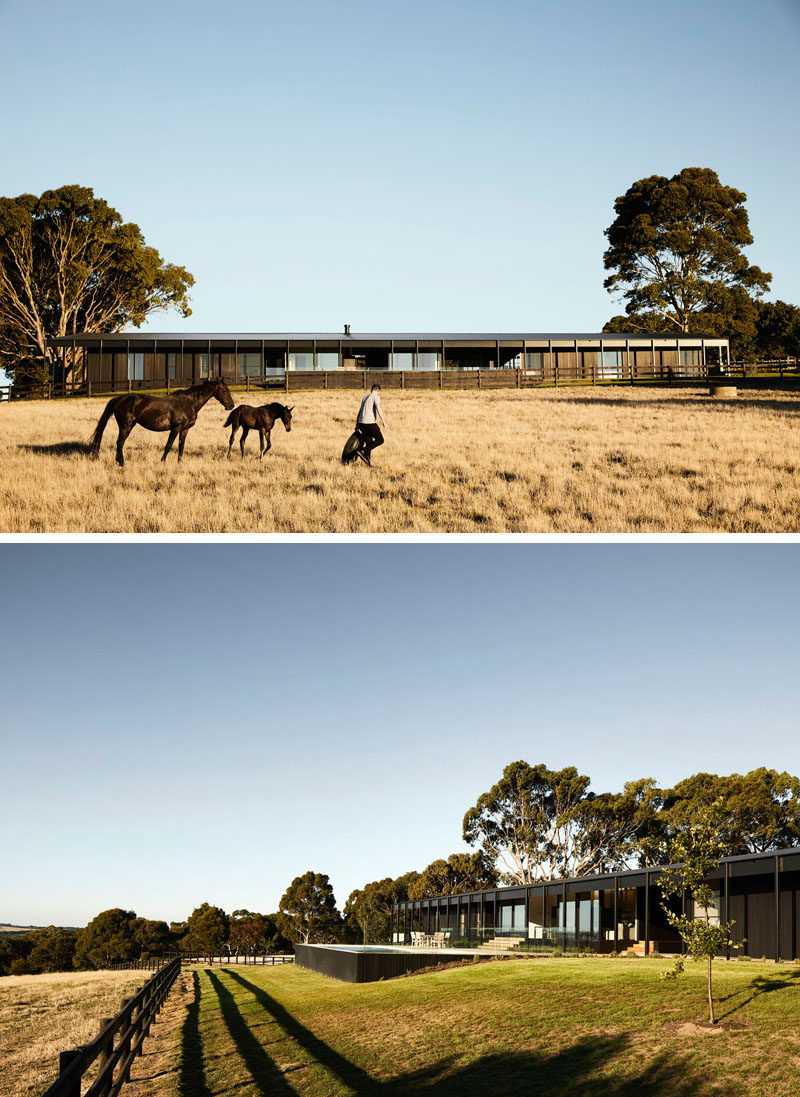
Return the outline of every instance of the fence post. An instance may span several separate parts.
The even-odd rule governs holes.
[[[114,1037],[112,1032],[107,1038],[102,1047],[99,1057],[99,1072],[102,1072],[110,1057],[113,1049],[113,1041]],[[111,1087],[113,1079],[110,1076],[103,1084],[98,1092],[98,1097],[106,1097]],[[113,1018],[104,1018],[100,1020],[100,1033],[102,1033],[106,1026],[112,1022]]]
[[[119,1049],[120,1047],[120,1055],[118,1061],[121,1068],[130,1051],[131,1042],[130,1027],[132,1018],[129,1013],[127,1020],[128,1022],[126,1026],[128,1034],[125,1038],[120,1040]],[[127,1083],[129,1075],[129,1069],[125,1069],[120,1071],[119,1080]],[[123,999],[123,1003],[122,1010],[126,1010],[133,998]]]
[[[83,1048],[59,1052],[59,1075],[63,1074],[72,1063],[82,1055]],[[63,1090],[62,1097],[81,1097],[81,1075],[79,1072],[71,1082],[68,1088]]]

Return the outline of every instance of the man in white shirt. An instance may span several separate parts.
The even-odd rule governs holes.
[[[382,412],[380,396],[380,385],[374,384],[369,393],[362,400],[357,420],[356,429],[363,439],[363,445],[359,454],[367,465],[371,465],[371,452],[385,441],[378,424],[378,420],[386,430],[386,423]]]

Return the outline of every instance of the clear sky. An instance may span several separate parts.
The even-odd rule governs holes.
[[[464,544],[434,545],[336,544],[2,545],[2,797],[0,801],[0,922],[82,924],[102,909],[119,905],[149,917],[183,918],[201,901],[272,912],[290,879],[310,868],[330,875],[340,906],[357,885],[424,865],[459,849],[463,814],[514,759],[575,766],[592,777],[594,791],[619,790],[626,780],[648,775],[667,785],[696,771],[741,772],[763,765],[800,772],[797,544]]]
[[[364,0],[277,2],[258,0],[144,0],[134,5],[85,0],[0,0],[0,35],[3,41],[2,194],[17,195],[75,182],[92,187],[145,233],[166,259],[188,266],[197,279],[190,319],[159,315],[150,325],[157,330],[233,331],[338,330],[348,321],[354,331],[593,331],[620,310],[603,288],[604,229],[613,221],[613,200],[639,178],[701,165],[716,169],[723,182],[745,191],[755,242],[749,258],[774,274],[772,296],[800,304],[796,194],[800,155],[792,124],[799,101],[800,4],[795,0],[680,0],[664,5],[631,0],[495,0]]]

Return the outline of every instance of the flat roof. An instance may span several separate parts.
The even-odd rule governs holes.
[[[83,345],[101,340],[152,343],[156,341],[184,342],[233,341],[325,342],[364,343],[372,341],[470,342],[479,341],[503,342],[580,341],[670,341],[704,341],[708,343],[727,343],[727,337],[723,337],[685,333],[616,333],[612,332],[578,333],[567,332],[543,333],[503,332],[456,333],[452,332],[404,332],[364,333],[352,332],[348,335],[341,332],[236,332],[229,333],[178,332],[118,332],[109,334],[86,333],[52,338],[47,342],[57,345]]]

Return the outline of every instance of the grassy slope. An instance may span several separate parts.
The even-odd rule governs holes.
[[[98,1035],[100,1018],[115,1016],[121,1007],[123,999],[131,996],[147,981],[147,972],[89,972],[0,977],[0,1097],[34,1097],[44,1091],[57,1077],[59,1052],[80,1046]]]
[[[272,452],[259,464],[256,437],[248,438],[247,459],[226,460],[225,410],[214,402],[205,407],[188,436],[184,462],[158,461],[167,436],[135,429],[126,446],[126,469],[117,469],[112,458],[117,425],[109,426],[98,462],[87,460],[85,447],[104,405],[103,399],[0,404],[0,530],[11,532],[699,532],[783,532],[800,530],[798,394],[752,391],[735,400],[711,400],[701,391],[613,388],[489,392],[387,392],[383,401],[389,423],[386,445],[376,452],[374,469],[342,467],[338,459],[358,408],[359,392],[297,392],[287,398],[295,407],[291,434],[275,426]],[[262,403],[264,394],[236,394],[239,402]]]
[[[520,1094],[580,1094],[592,1097],[632,1097],[641,1095],[757,1097],[797,1097],[800,1072],[800,968],[736,962],[718,965],[717,989],[721,1018],[747,1024],[742,1029],[705,1032],[683,1023],[704,1016],[704,973],[694,966],[676,983],[664,984],[658,976],[666,961],[561,960],[494,963],[363,986],[346,985],[297,969],[201,968],[196,975],[199,995],[176,1034],[176,1068],[163,1076],[160,1092],[185,1097],[251,1097],[258,1095],[325,1097],[355,1093],[397,1097],[418,1093],[504,1097]]]

